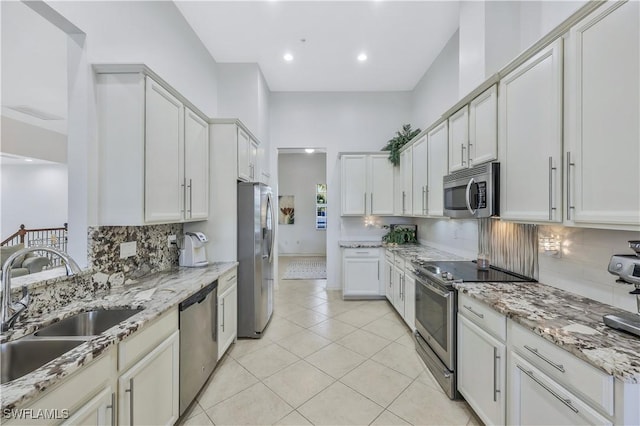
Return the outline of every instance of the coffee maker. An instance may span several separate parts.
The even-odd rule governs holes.
[[[208,265],[205,245],[208,241],[206,235],[201,232],[186,232],[183,239],[179,254],[179,265],[189,267],[203,267]]]
[[[640,241],[633,240],[629,242],[629,247],[635,251],[635,255],[625,254],[612,256],[608,267],[608,271],[613,274],[619,276],[618,282],[635,285],[635,289],[629,292],[631,294],[636,295],[638,312],[637,314],[633,313],[608,314],[603,316],[603,320],[606,325],[610,327],[626,331],[640,337]]]

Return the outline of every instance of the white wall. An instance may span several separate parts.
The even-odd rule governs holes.
[[[340,199],[340,171],[338,153],[342,151],[379,151],[410,116],[410,92],[326,93],[272,92],[270,99],[270,128],[272,177],[278,176],[277,163],[277,148],[304,148],[308,147],[325,148],[327,156],[328,210],[327,249],[327,287],[334,288],[341,288],[338,242],[341,238]],[[359,232],[366,234],[367,230],[362,220]],[[358,234],[358,230],[353,230],[351,235]]]
[[[68,203],[67,192],[67,166],[63,164],[51,164],[2,165],[0,175],[2,197],[1,202],[1,226],[0,239],[6,238],[18,229],[22,223],[28,228],[61,227],[67,222]]]
[[[67,135],[60,133],[22,121],[3,116],[0,118],[1,138],[1,152],[6,153],[60,163],[67,163]]]
[[[421,243],[445,250],[472,260],[477,257],[478,249],[478,224],[477,220],[424,219],[416,219],[415,222],[418,226],[418,238]]]
[[[295,204],[294,225],[278,225],[278,250],[280,255],[326,255],[326,230],[316,230],[315,226],[316,210],[316,183],[326,183],[326,157],[325,153],[303,154],[282,154],[278,155],[278,187],[279,195],[293,195]]]
[[[541,226],[538,232],[539,236],[560,235],[562,239],[562,253],[560,258],[550,257],[539,253],[539,281],[549,285],[637,313],[636,297],[627,293],[635,288],[630,285],[615,283],[617,277],[609,273],[607,269],[610,258],[613,254],[633,254],[632,250],[628,248],[628,240],[640,240],[640,232],[561,227]]]
[[[411,123],[414,128],[424,129],[434,123],[448,109],[459,100],[458,91],[459,69],[459,34],[457,31],[451,38],[418,83],[411,93]]]
[[[485,1],[464,1],[460,3],[459,52],[459,77],[458,92],[463,96],[465,95],[482,82],[485,78],[484,74],[485,70]]]

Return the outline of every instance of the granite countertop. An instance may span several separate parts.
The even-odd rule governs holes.
[[[383,243],[380,241],[339,241],[339,246],[342,248],[378,248],[383,246]]]
[[[602,321],[603,314],[626,312],[621,309],[540,283],[458,283],[453,285],[459,291],[485,303],[514,321],[571,353],[586,362],[627,383],[640,383],[640,338],[608,327]]]
[[[426,261],[464,260],[467,260],[457,255],[429,246],[418,244],[404,244],[402,245],[384,245],[385,249],[393,252],[402,257],[407,261],[419,260]]]
[[[72,302],[61,309],[49,314],[19,322],[16,329],[2,335],[2,341],[13,340],[32,333],[49,324],[83,311],[99,308],[144,308],[144,310],[99,335],[94,337],[38,369],[22,377],[6,383],[0,387],[2,410],[13,409],[23,406],[38,396],[47,389],[99,356],[106,350],[135,332],[146,324],[164,313],[235,266],[238,262],[221,262],[212,264],[204,268],[190,268],[178,267],[139,279],[136,284],[117,288],[96,297],[88,298]]]

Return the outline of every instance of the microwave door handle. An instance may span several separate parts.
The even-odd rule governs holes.
[[[469,212],[474,216],[477,210],[478,209],[473,209],[471,206],[470,195],[471,187],[475,182],[476,181],[472,178],[471,178],[468,183],[466,188],[466,192],[465,196],[467,208]]]

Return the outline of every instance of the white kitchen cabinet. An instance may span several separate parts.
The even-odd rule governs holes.
[[[120,425],[130,425],[145,424],[166,425],[175,423],[179,416],[178,398],[179,390],[179,332],[175,331],[172,335],[158,345],[143,358],[119,377],[118,382],[118,419]]]
[[[415,331],[415,291],[416,281],[415,277],[411,272],[405,271],[403,284],[404,312],[403,318],[405,322],[409,327],[412,332]]]
[[[376,248],[345,248],[343,251],[342,273],[343,283],[343,297],[350,298],[380,296],[380,251]]]
[[[514,352],[510,350],[509,359],[510,384],[509,391],[508,424],[537,425],[577,425],[581,424],[602,425],[609,425],[613,423],[600,414],[562,386],[542,372],[533,365]]]
[[[208,147],[208,127],[205,116],[150,70],[144,66],[132,65],[95,65],[98,120],[98,207],[97,221],[99,225],[139,225],[202,220],[208,218],[208,182],[209,158],[206,154]]]
[[[397,312],[404,318],[405,313],[404,294],[404,283],[405,277],[404,270],[394,264],[393,271],[393,305]]]
[[[74,415],[70,417],[61,424],[66,425],[81,425],[90,426],[111,425],[116,423],[114,418],[115,400],[115,394],[110,385],[76,411]]]
[[[459,307],[457,336],[458,342],[457,362],[458,368],[458,389],[465,399],[484,423],[497,425],[505,424],[506,408],[506,345],[464,316]]]
[[[411,214],[414,216],[426,216],[428,212],[428,197],[427,193],[428,185],[428,167],[429,163],[428,158],[428,139],[426,135],[411,145],[412,155],[412,207]]]
[[[219,278],[217,318],[218,322],[218,360],[220,360],[228,348],[237,339],[237,270],[234,268]]]
[[[412,158],[412,149],[409,147],[400,153],[400,163],[401,185],[401,209],[402,215],[412,215],[412,197],[413,193],[412,174],[412,169],[413,165]]]
[[[341,154],[341,215],[346,216],[353,215],[357,216],[370,215],[393,215],[394,170],[392,165],[388,160],[388,153],[379,154]]]
[[[640,55],[640,5],[637,1],[619,2],[611,1],[597,9],[585,19],[571,29],[567,45],[566,85],[568,85],[566,102],[568,115],[567,126],[566,166],[567,184],[567,219],[579,224],[634,225],[636,231],[640,222],[640,193],[638,186],[640,171],[638,164],[640,157]]]
[[[533,222],[562,222],[562,216],[562,172],[562,39],[558,39],[500,80],[499,113],[499,156],[501,164],[500,200],[501,218]]]
[[[470,167],[497,159],[497,86],[494,85],[470,102],[469,107],[469,130],[468,163]]]
[[[464,169],[468,167],[469,120],[468,107],[466,106],[461,109],[449,117],[448,121],[449,141],[449,173]]]
[[[209,137],[208,132],[209,126],[205,121],[187,107],[185,107],[185,127],[184,131],[185,137],[185,158],[184,185],[186,185],[185,210],[184,216],[185,220],[203,220],[208,218],[209,212]]]
[[[443,178],[448,172],[448,121],[445,120],[428,132],[428,185],[426,190],[427,196],[427,212],[429,216],[443,216],[444,210]]]
[[[385,289],[384,293],[388,301],[393,304],[393,274],[394,272],[393,261],[388,259],[385,255],[383,276],[383,280]],[[393,256],[393,254],[390,255]]]
[[[256,181],[258,175],[257,166],[257,159],[258,145],[256,141],[252,139],[248,133],[242,128],[238,127],[237,144],[237,154],[238,180],[251,182]]]

